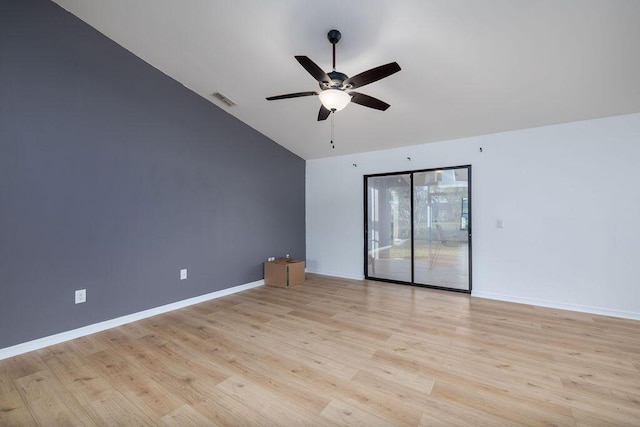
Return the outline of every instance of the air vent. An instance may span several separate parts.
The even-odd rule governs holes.
[[[236,103],[223,94],[219,92],[216,92],[212,94],[212,96],[218,99],[228,106],[233,107],[237,105]]]

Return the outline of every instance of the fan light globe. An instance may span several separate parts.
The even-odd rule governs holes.
[[[337,89],[326,89],[319,94],[319,97],[324,107],[331,111],[339,111],[345,108],[351,100],[351,96],[344,91]]]

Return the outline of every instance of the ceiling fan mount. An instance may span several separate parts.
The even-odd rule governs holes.
[[[340,31],[333,29],[328,32],[327,38],[332,45],[333,59],[332,63],[333,67],[332,71],[326,72],[306,56],[295,56],[296,59],[319,84],[320,92],[301,92],[269,97],[265,98],[270,101],[275,100],[319,95],[322,103],[318,116],[318,121],[325,120],[333,112],[341,110],[350,102],[378,110],[385,111],[390,105],[378,99],[352,90],[374,82],[389,76],[401,70],[400,66],[395,62],[387,64],[368,70],[350,78],[349,76],[336,70],[336,45],[341,39]]]
[[[337,44],[340,41],[341,37],[341,32],[335,29],[333,29],[328,32],[327,37],[330,43],[333,45]]]

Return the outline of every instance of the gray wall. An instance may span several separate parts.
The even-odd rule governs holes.
[[[304,161],[161,73],[48,0],[3,0],[0,4],[0,348],[263,278],[262,262],[269,256],[305,257]],[[74,289],[87,288],[87,303],[74,305]],[[180,268],[188,268],[188,281],[178,281]]]

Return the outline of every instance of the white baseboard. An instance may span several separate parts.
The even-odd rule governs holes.
[[[318,271],[308,269],[304,270],[308,273],[316,274],[320,275],[329,276],[346,279],[357,280],[364,280],[364,276],[363,275],[359,275],[361,276],[338,273],[334,272]]]
[[[480,291],[472,291],[472,297],[476,297],[503,301],[519,303],[550,308],[581,312],[585,313],[616,317],[636,320],[640,320],[640,313],[626,311],[606,308],[559,302],[519,297]]]
[[[0,360],[29,352],[91,334],[164,313],[225,296],[264,285],[264,280],[257,281],[229,288],[196,297],[191,298],[131,314],[86,326],[72,330],[41,338],[9,347],[0,349]]]

